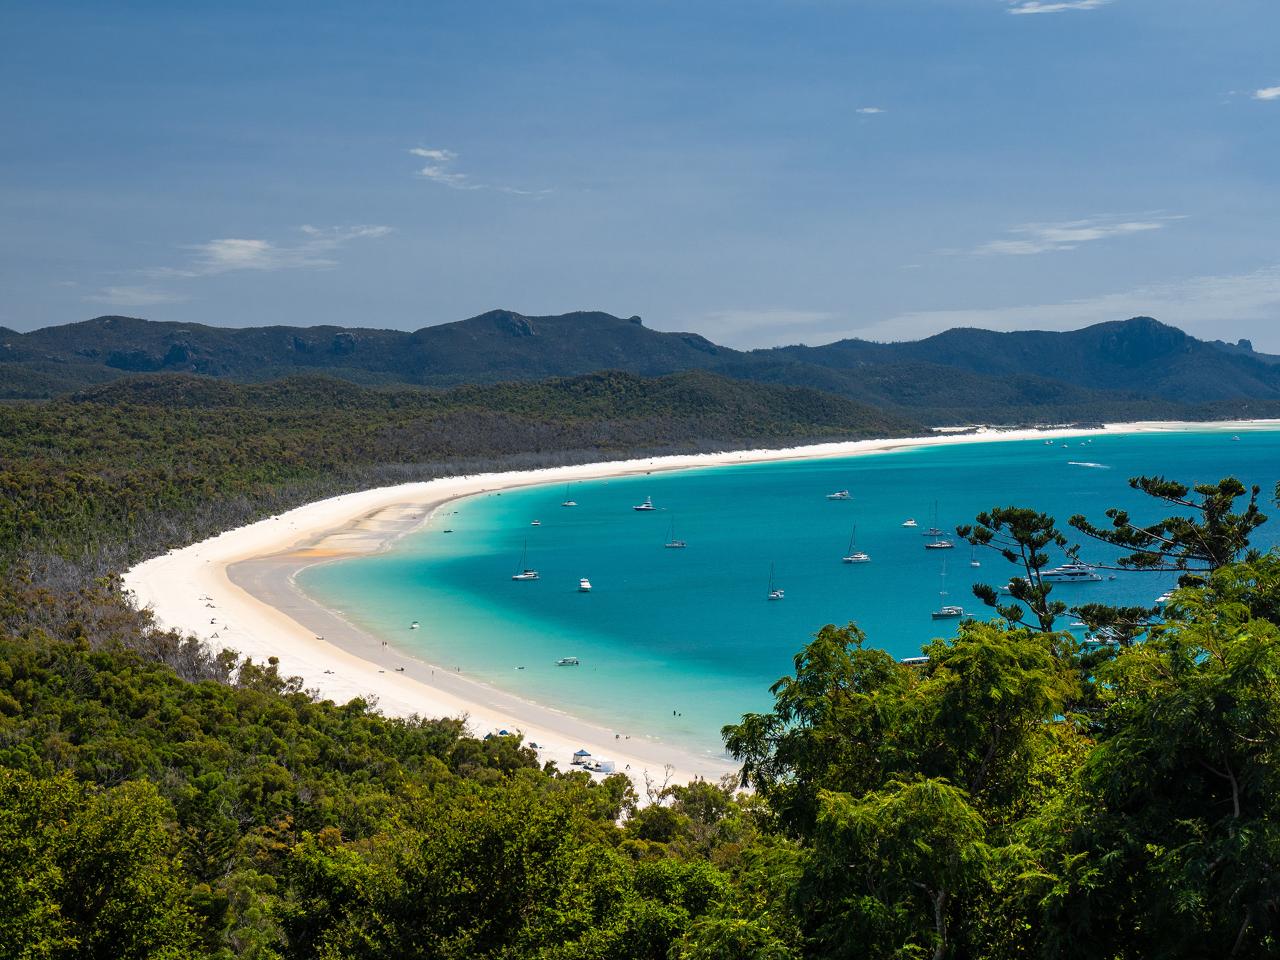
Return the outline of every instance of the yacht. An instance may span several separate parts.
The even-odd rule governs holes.
[[[826,495],[826,499],[836,501],[852,499],[849,492],[846,488]]]
[[[531,526],[541,526],[541,521],[536,519],[531,521]]]
[[[774,575],[774,568],[772,564],[771,565],[767,598],[770,601],[779,601],[784,599],[784,590],[775,586]]]
[[[647,496],[642,504],[633,505],[633,510],[645,512],[652,511],[656,509],[652,501],[652,498]]]
[[[964,616],[965,612],[962,606],[945,603],[948,593],[946,589],[946,564],[944,559],[940,573],[942,588],[939,592],[940,600],[940,607],[931,613],[932,620],[956,619]]]
[[[560,658],[556,662],[556,666],[576,666],[580,665],[580,661],[578,657],[574,656]]]
[[[420,628],[419,621],[416,620],[411,623],[410,628],[412,630],[416,630]]]
[[[918,526],[917,521],[913,518],[909,518],[900,525],[905,528],[914,528]]]
[[[938,518],[938,506],[937,501],[935,501],[932,514],[932,522],[931,526],[922,531],[922,535],[939,539],[943,538],[945,532],[937,526]]]
[[[971,554],[969,564],[971,568],[977,568],[981,566],[981,562],[977,559],[976,552],[976,547],[971,545]]]
[[[674,534],[674,519],[669,528],[667,540],[663,546],[668,549],[684,549],[687,545],[683,539],[677,539]]]
[[[950,540],[940,537],[939,538],[924,545],[926,550],[936,550],[953,549],[955,544]]]
[[[848,564],[869,562],[871,558],[868,554],[862,551],[855,551],[854,548],[856,533],[856,525],[854,525],[849,542],[846,555],[842,558],[842,562]]]
[[[1086,564],[1077,561],[1073,561],[1041,572],[1040,576],[1041,582],[1058,583],[1085,582],[1100,582],[1103,578],[1093,568]]]
[[[567,484],[565,494],[565,499],[560,506],[565,507],[573,507],[577,506],[577,502],[570,496],[570,488]]]
[[[527,542],[526,540],[522,554],[521,560],[516,573],[510,578],[514,581],[530,581],[539,579],[538,570],[527,567]]]
[[[591,592],[592,586],[588,578],[580,578],[578,585],[578,592],[586,593]]]
[[[1172,599],[1173,595],[1173,591],[1169,590],[1157,597],[1154,602],[1155,606],[1162,607]]]

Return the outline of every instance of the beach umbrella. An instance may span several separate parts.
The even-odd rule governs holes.
[[[590,752],[584,749],[580,749],[572,755],[576,758],[587,757],[591,756]]]

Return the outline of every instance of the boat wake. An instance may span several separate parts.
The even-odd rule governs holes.
[[[1095,462],[1077,461],[1068,461],[1069,465],[1079,466],[1088,468],[1099,469],[1111,469],[1111,467],[1107,465]]]

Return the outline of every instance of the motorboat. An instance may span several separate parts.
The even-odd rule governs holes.
[[[837,501],[848,500],[852,499],[848,490],[846,489],[836,491],[826,495],[827,500]]]
[[[419,621],[415,620],[410,625],[409,629],[416,630],[420,628]]]
[[[953,549],[955,545],[952,541],[941,538],[924,544],[926,550],[938,550]]]
[[[592,586],[588,578],[580,578],[578,585],[578,592],[586,593],[591,592]]]
[[[576,666],[580,665],[580,661],[578,657],[574,656],[569,656],[567,657],[562,657],[556,661],[556,666]]]
[[[918,526],[917,521],[913,518],[909,518],[900,525],[905,528],[914,528]]]
[[[1041,582],[1056,583],[1089,582],[1099,582],[1104,579],[1089,565],[1077,561],[1073,561],[1041,572],[1040,576]]]
[[[642,503],[633,506],[633,510],[643,512],[654,511],[656,508],[652,502],[652,498],[647,496]]]

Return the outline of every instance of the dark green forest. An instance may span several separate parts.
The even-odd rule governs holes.
[[[315,378],[252,386],[188,377],[147,377],[113,383],[58,401],[0,406],[0,958],[676,958],[680,960],[839,958],[1109,958],[1271,956],[1280,952],[1280,558],[1249,547],[1267,504],[1230,478],[1134,478],[1133,485],[1167,509],[1169,520],[1139,528],[1125,516],[1050,518],[1026,504],[992,505],[963,535],[1011,561],[1014,599],[990,593],[991,614],[926,647],[922,664],[899,664],[853,625],[813,625],[766,713],[726,719],[725,742],[743,767],[739,783],[673,785],[639,798],[627,779],[541,768],[516,737],[472,739],[456,719],[386,719],[370,704],[320,702],[271,663],[249,663],[157,629],[122,599],[114,574],[134,560],[328,493],[470,469],[526,466],[634,453],[908,433],[918,425],[801,388],[768,389],[693,373],[655,380],[617,374],[446,392],[372,390]],[[1121,567],[1179,570],[1183,584],[1164,610],[1085,608],[1097,642],[1083,645],[1055,628],[1066,611],[1040,576],[1050,544],[1108,543]]]

